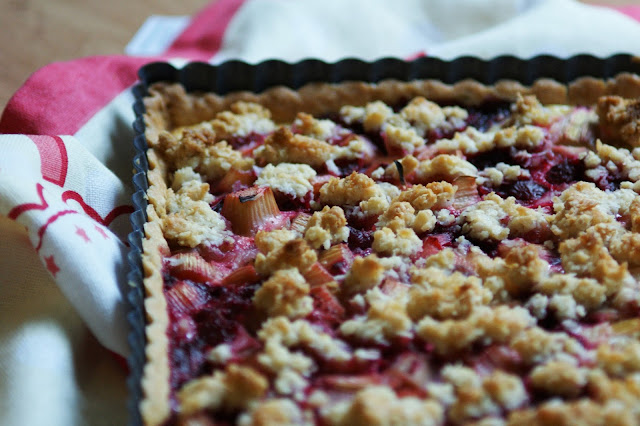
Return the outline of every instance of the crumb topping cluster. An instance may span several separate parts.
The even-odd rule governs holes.
[[[309,424],[345,425],[366,424],[438,425],[443,424],[638,424],[640,418],[640,101],[614,96],[601,97],[594,106],[542,105],[535,96],[519,96],[515,102],[468,107],[440,105],[419,96],[400,106],[377,101],[361,106],[346,106],[326,118],[299,113],[292,123],[274,123],[268,110],[258,104],[239,102],[210,121],[161,132],[152,148],[166,167],[166,181],[153,186],[149,194],[170,251],[164,255],[164,289],[170,321],[168,330],[173,408],[171,423],[207,418],[244,425]]]

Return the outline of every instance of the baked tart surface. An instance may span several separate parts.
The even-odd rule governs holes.
[[[467,81],[451,86],[432,81],[328,84],[311,85],[295,91],[278,87],[259,94],[187,94],[179,84],[156,84],[145,101],[149,167],[144,252],[147,324],[147,353],[141,410],[147,424],[333,425],[386,424],[635,424],[640,422],[640,273],[640,78],[627,73],[607,82],[586,77],[568,86],[541,79],[530,87],[507,81],[490,87]]]

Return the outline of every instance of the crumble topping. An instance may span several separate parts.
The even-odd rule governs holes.
[[[201,174],[208,181],[218,180],[231,170],[250,170],[254,163],[252,158],[244,156],[225,141],[216,142],[215,133],[205,128],[186,129],[179,139],[167,132],[160,133],[157,143],[153,146],[167,160],[174,170],[189,167]]]
[[[534,368],[530,375],[532,385],[537,389],[549,394],[572,398],[578,396],[582,391],[587,382],[587,375],[588,369],[579,367],[565,361],[551,361],[543,365],[540,365]]]
[[[314,188],[310,181],[316,177],[316,172],[312,168],[305,164],[299,164],[281,163],[275,166],[268,164],[261,170],[255,183],[258,186],[270,186],[273,190],[295,197],[302,198]]]
[[[342,208],[335,206],[332,207],[326,206],[320,211],[314,213],[308,221],[305,233],[305,239],[316,249],[323,247],[325,250],[330,248],[331,245],[347,241],[349,234],[349,230],[346,225],[347,221],[344,215]]]
[[[212,199],[208,184],[199,182],[199,178],[194,180],[180,182],[181,176],[177,180],[181,185],[176,193],[170,187],[166,193],[166,212],[161,219],[161,226],[166,239],[188,247],[195,247],[204,243],[216,246],[222,244],[231,234],[222,216],[210,208],[209,203]],[[192,173],[192,169],[186,167],[179,176]]]
[[[315,328],[308,321],[298,319],[293,322],[282,316],[269,319],[265,322],[257,335],[262,341],[269,341],[273,340],[289,348],[293,346],[303,345],[314,351],[326,359],[340,361],[346,361],[351,359],[352,355],[347,349],[347,345],[339,340],[332,337],[328,334]]]
[[[388,294],[383,293],[379,288],[375,287],[367,291],[364,297],[369,307],[366,314],[345,322],[340,327],[341,333],[346,336],[355,336],[360,339],[382,343],[398,337],[409,337],[412,327],[412,322],[406,311],[408,299],[407,287],[403,285],[398,285]]]
[[[258,104],[246,102],[237,102],[232,104],[229,111],[224,111],[217,114],[215,119],[210,122],[211,127],[215,133],[217,140],[225,140],[237,137],[245,137],[252,133],[265,134],[272,132],[276,128],[275,124],[271,119],[271,114],[269,110]]]
[[[251,411],[240,416],[238,420],[238,425],[243,426],[266,426],[289,425],[308,425],[312,424],[307,417],[299,408],[295,403],[288,399],[280,398],[282,399],[270,399],[260,403],[252,407]]]
[[[266,391],[268,386],[267,379],[254,369],[233,364],[229,364],[223,372],[218,371],[211,376],[196,379],[186,384],[180,391],[178,395],[181,415],[189,415],[206,409],[211,410],[217,410],[223,407],[236,408],[245,408],[253,401],[260,398]]]
[[[487,377],[482,378],[473,370],[467,367],[452,365],[446,365],[442,371],[443,377],[454,386],[455,400],[449,408],[449,416],[451,420],[458,423],[490,415],[498,415],[502,409],[515,409],[525,402],[527,397],[522,381],[518,377],[498,371],[493,373]]]
[[[263,145],[253,151],[258,164],[303,163],[317,169],[330,160],[341,159],[352,159],[362,157],[368,154],[369,147],[360,139],[351,140],[346,147],[337,146],[321,140],[299,134],[293,134],[287,127],[280,127],[266,138]]]
[[[516,125],[525,126],[531,124],[547,126],[559,119],[564,115],[570,112],[571,108],[570,106],[559,105],[543,106],[535,96],[531,95],[522,96],[518,95],[517,99],[512,108],[512,120]]]
[[[378,253],[393,255],[408,256],[416,253],[422,246],[422,241],[418,238],[413,229],[408,228],[394,229],[388,227],[384,227],[374,232],[373,237],[373,242],[372,249]]]
[[[339,426],[366,424],[411,424],[428,426],[441,424],[443,417],[443,408],[433,400],[410,397],[398,398],[393,390],[384,386],[375,386],[358,391],[352,401],[330,408],[325,417],[329,424]]]
[[[258,308],[265,312],[270,316],[276,316],[283,315],[290,318],[299,317],[304,317],[313,310],[313,301],[308,295],[310,290],[309,285],[297,269],[282,269],[278,270],[267,280],[263,284],[255,294],[253,302]]]
[[[416,177],[419,182],[428,182],[440,179],[448,181],[452,181],[456,178],[462,176],[477,176],[477,169],[474,165],[463,159],[457,156],[445,154],[440,154],[431,159],[424,160],[419,163],[416,168]]]
[[[171,395],[175,420],[184,423],[222,419],[234,424],[473,424],[480,425],[638,422],[640,391],[640,282],[640,154],[637,101],[607,95],[591,106],[544,105],[528,94],[509,105],[442,106],[419,96],[401,106],[376,101],[317,117],[299,112],[291,123],[275,124],[269,110],[255,103],[238,102],[209,121],[158,133],[151,162],[159,171],[150,174],[149,199],[167,245],[162,255],[166,309],[172,317],[167,333],[170,341]],[[273,189],[278,210],[248,235],[234,234],[227,196],[235,196],[240,210],[261,185]]]
[[[326,141],[337,132],[337,126],[333,121],[326,119],[315,119],[312,115],[304,113],[298,113],[298,114],[292,125],[296,133],[311,137],[317,139]]]
[[[305,273],[317,260],[317,255],[315,251],[309,247],[305,240],[297,238],[288,241],[283,244],[265,252],[261,252],[256,255],[255,262],[255,267],[257,272],[263,275],[269,275],[282,269],[297,268],[301,273]]]
[[[598,115],[602,133],[615,141],[621,142],[628,146],[635,147],[640,146],[640,102],[636,99],[625,99],[619,96],[605,96],[598,100],[596,111]]]
[[[407,310],[410,316],[415,322],[428,315],[435,319],[441,320],[451,318],[465,318],[478,306],[488,304],[492,298],[492,293],[482,286],[482,282],[478,277],[472,276],[465,277],[461,272],[448,273],[436,266],[413,271],[411,288],[409,292],[409,299]]]

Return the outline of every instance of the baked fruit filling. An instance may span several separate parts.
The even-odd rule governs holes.
[[[324,425],[405,424],[634,424],[640,421],[640,323],[639,313],[640,219],[640,102],[616,96],[602,96],[594,106],[542,105],[534,95],[525,95],[512,102],[494,101],[471,107],[435,103],[421,97],[390,106],[378,100],[316,117],[302,112],[290,123],[274,122],[269,110],[256,103],[238,102],[209,121],[161,132],[150,144],[165,180],[151,178],[149,197],[165,243],[161,248],[162,293],[166,299],[170,413],[167,424],[320,424]]]

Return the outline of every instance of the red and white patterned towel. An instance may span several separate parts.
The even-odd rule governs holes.
[[[49,65],[33,74],[11,99],[0,121],[0,424],[83,424],[102,417],[107,424],[124,422],[124,370],[114,370],[112,362],[86,332],[86,325],[103,346],[121,355],[127,354],[125,310],[122,296],[127,270],[125,240],[130,228],[127,215],[131,212],[132,102],[131,90],[139,66],[157,59],[207,60],[217,62],[234,57],[254,62],[273,57],[293,61],[314,56],[331,61],[346,57],[373,59],[387,55],[404,58],[425,54],[447,58],[468,54],[488,58],[502,53],[527,57],[542,53],[564,56],[586,52],[601,56],[617,53],[640,54],[640,6],[631,6],[617,11],[586,6],[573,1],[491,0],[486,2],[445,0],[388,2],[384,0],[308,0],[291,3],[279,0],[217,0],[195,16],[178,36],[154,56],[98,56]]]

